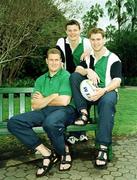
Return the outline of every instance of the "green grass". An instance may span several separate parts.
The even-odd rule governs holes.
[[[3,103],[3,109],[4,107],[3,112],[3,119],[6,121],[8,118],[8,99],[6,98],[4,98]],[[15,116],[17,114],[19,114],[19,106],[20,108],[19,102],[19,98],[15,98],[14,101],[14,112]],[[30,99],[30,97],[26,97],[26,102],[25,100],[26,106],[26,111],[25,109],[26,112],[31,110]]]
[[[137,102],[136,104],[137,98],[137,89],[135,88],[123,88],[119,89],[119,100],[116,107],[115,123],[113,133],[115,135],[132,135],[137,134]]]

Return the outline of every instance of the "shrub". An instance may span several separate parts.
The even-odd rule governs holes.
[[[34,82],[35,80],[31,78],[28,78],[24,79],[15,79],[13,83],[9,85],[9,83],[6,83],[2,86],[5,87],[11,87],[9,86],[16,87],[33,87],[34,86]]]

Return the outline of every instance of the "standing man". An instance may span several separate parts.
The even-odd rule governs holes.
[[[8,122],[8,128],[10,132],[14,135],[25,145],[29,148],[35,150],[39,151],[43,157],[42,166],[38,170],[36,174],[37,177],[44,176],[49,171],[53,164],[58,158],[53,154],[51,150],[46,147],[41,141],[34,131],[32,127],[42,126],[44,130],[48,135],[50,139],[54,149],[57,154],[61,156],[60,166],[59,168],[61,171],[70,169],[71,165],[71,157],[69,153],[69,149],[67,145],[65,145],[65,140],[64,135],[65,127],[70,124],[76,119],[77,115],[76,111],[74,107],[71,103],[71,91],[69,79],[70,76],[68,72],[62,68],[61,54],[59,50],[54,48],[49,50],[48,49],[46,62],[48,66],[49,71],[38,78],[35,83],[34,92],[32,98],[32,107],[34,111],[29,112],[14,116]]]
[[[95,162],[95,166],[99,168],[106,167],[108,158],[107,154],[108,150],[108,146],[112,143],[112,131],[114,123],[115,106],[117,102],[117,89],[120,85],[122,76],[121,69],[121,62],[118,57],[118,56],[108,50],[105,46],[105,35],[104,31],[100,28],[93,28],[89,33],[89,38],[94,52],[94,56],[90,59],[90,67],[89,69],[84,61],[76,68],[76,72],[73,73],[70,78],[72,89],[74,99],[77,109],[79,113],[79,118],[75,122],[76,125],[83,125],[87,123],[88,117],[87,119],[88,113],[88,105],[97,104],[99,118],[97,135],[96,136],[96,143],[99,144],[99,150],[98,155]],[[94,85],[98,86],[95,95],[89,96],[90,102],[83,98],[80,91],[80,84],[83,80],[87,78],[92,80]],[[96,78],[92,78],[95,72],[97,74]],[[94,69],[94,73],[92,69]]]
[[[59,50],[61,50],[65,69],[72,73],[74,72],[76,67],[79,65],[81,60],[86,59],[86,62],[89,66],[89,59],[87,59],[89,56],[90,51],[91,53],[91,45],[89,39],[80,36],[81,30],[79,22],[75,20],[69,20],[65,26],[65,29],[67,37],[63,38],[61,38],[58,40],[56,45]],[[71,133],[68,139],[68,142],[72,144],[75,144],[75,142],[80,141],[87,141],[88,139],[85,133],[86,132],[78,132],[74,133]]]

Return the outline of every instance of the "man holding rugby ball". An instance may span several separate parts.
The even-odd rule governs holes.
[[[108,150],[108,146],[112,143],[112,131],[114,122],[115,106],[117,102],[117,89],[120,85],[122,76],[121,69],[121,62],[117,55],[109,51],[105,46],[105,35],[104,31],[100,28],[92,28],[89,33],[89,38],[94,52],[90,59],[90,67],[88,68],[85,62],[86,61],[82,61],[80,65],[77,67],[75,72],[71,75],[70,80],[74,99],[76,107],[79,112],[79,118],[75,122],[76,125],[85,125],[88,120],[88,114],[89,106],[94,105],[92,104],[97,104],[99,119],[98,130],[96,136],[96,143],[99,144],[99,148],[98,155],[95,161],[95,167],[102,168],[106,167],[108,158],[107,154]],[[91,80],[96,87],[96,92],[92,95],[88,95],[88,101],[83,97],[80,90],[80,86],[81,82],[87,78]]]

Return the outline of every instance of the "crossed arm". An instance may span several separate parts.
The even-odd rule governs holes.
[[[31,106],[33,110],[37,110],[43,108],[47,106],[67,106],[69,103],[71,99],[71,96],[65,95],[59,95],[58,93],[52,94],[46,97],[41,94],[40,92],[36,91],[32,96],[31,102]]]

